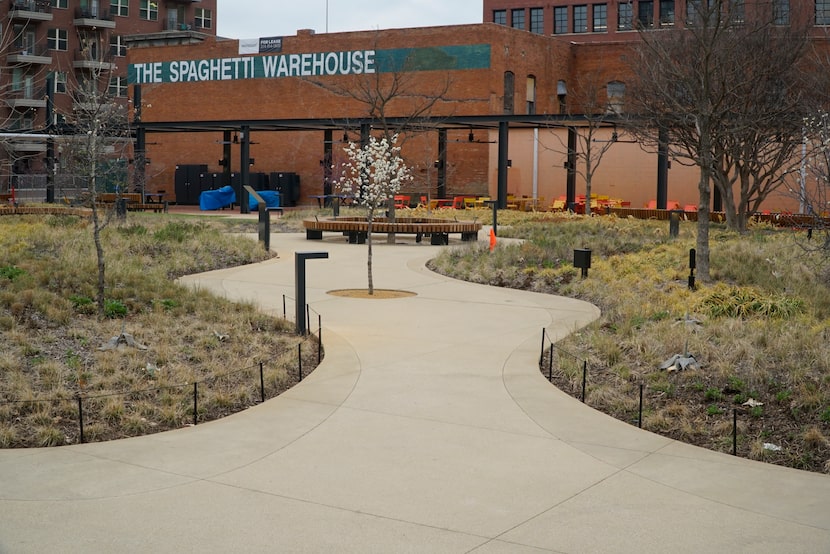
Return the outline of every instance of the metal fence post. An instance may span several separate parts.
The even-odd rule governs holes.
[[[77,397],[78,411],[79,422],[80,436],[80,442],[82,445],[85,441],[84,432],[83,413],[82,398],[79,394]]]
[[[265,400],[264,376],[263,367],[263,362],[260,361],[259,365],[260,387],[261,397],[261,401],[264,402]]]
[[[302,366],[302,343],[298,344],[298,381],[302,381],[303,377]]]
[[[198,382],[194,382],[193,385],[193,426],[197,425],[197,419],[198,397]]]
[[[584,404],[585,402],[586,392],[587,370],[587,360],[583,360],[583,369],[582,392],[582,396],[581,400]]]

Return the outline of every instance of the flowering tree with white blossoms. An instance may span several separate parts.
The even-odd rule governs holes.
[[[411,172],[400,155],[400,147],[395,146],[398,137],[397,133],[389,140],[385,137],[378,139],[371,137],[363,147],[351,141],[345,149],[347,160],[343,167],[342,178],[337,182],[337,187],[342,194],[353,196],[357,204],[367,207],[368,283],[368,293],[373,296],[374,290],[372,267],[372,228],[375,211],[386,209],[389,199],[399,192],[403,184],[412,180]]]
[[[812,227],[820,234],[819,239],[808,241],[805,247],[808,251],[819,254],[824,272],[824,278],[830,280],[830,230],[825,223],[830,215],[830,113],[822,111],[814,116],[804,119],[804,126],[806,153],[802,171],[799,190],[793,192],[797,194],[803,213],[818,216]]]

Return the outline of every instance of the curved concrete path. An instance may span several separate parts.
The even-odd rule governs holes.
[[[376,244],[375,273],[377,287],[412,290],[418,296],[393,300],[348,299],[325,294],[333,288],[365,287],[365,248],[335,239],[307,243],[301,235],[273,235],[272,246],[282,257],[265,263],[196,276],[186,281],[232,298],[253,300],[267,310],[281,311],[281,294],[294,295],[294,250],[327,250],[331,259],[308,262],[308,297],[312,308],[323,315],[326,360],[309,378],[277,399],[223,420],[142,438],[50,449],[0,451],[0,553],[41,552],[512,552],[691,552],[830,552],[830,478],[739,459],[681,444],[637,429],[593,411],[550,386],[536,369],[543,326],[559,338],[599,316],[595,307],[567,298],[461,283],[426,271],[424,264],[439,246]]]

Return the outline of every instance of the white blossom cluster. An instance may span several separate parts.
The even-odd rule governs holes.
[[[411,172],[400,155],[400,147],[394,146],[397,141],[397,134],[389,141],[384,137],[377,139],[371,136],[368,143],[363,148],[351,141],[345,150],[348,160],[343,167],[342,177],[337,183],[337,187],[342,194],[353,196],[356,202],[372,210],[386,206],[389,199],[399,192],[404,184],[412,180]]]
[[[826,112],[822,112],[815,116],[804,119],[805,138],[809,144],[809,150],[805,162],[807,168],[819,183],[827,183],[830,179],[830,113]]]

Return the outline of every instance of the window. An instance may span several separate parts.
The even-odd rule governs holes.
[[[34,117],[32,113],[27,111],[28,112],[19,113],[11,117],[11,130],[16,131],[25,131],[32,130],[34,126]],[[29,163],[27,159],[17,161],[22,161],[27,164]]]
[[[587,32],[587,5],[579,5],[573,7],[573,33],[583,33]]]
[[[68,0],[51,0],[51,6],[54,8],[68,9]]]
[[[592,30],[595,32],[603,32],[607,31],[607,4],[595,4],[592,6],[593,18],[593,23]]]
[[[618,30],[623,31],[628,30],[632,30],[633,26],[633,8],[631,3],[622,3],[618,5]]]
[[[530,32],[538,34],[544,34],[544,12],[543,8],[530,8]]]
[[[208,29],[212,28],[212,13],[210,9],[196,8],[195,13],[195,24],[197,28]]]
[[[110,78],[108,90],[108,95],[115,97],[127,97],[127,81],[125,77],[118,76],[114,76]]]
[[[114,57],[122,57],[126,56],[127,52],[127,48],[123,36],[117,35],[110,35],[110,55]]]
[[[47,45],[49,49],[53,50],[68,51],[68,34],[67,30],[61,29],[49,29],[47,35]]]
[[[141,0],[140,5],[139,12],[139,16],[141,19],[154,21],[158,20],[158,4],[156,1],[148,0]]]
[[[734,24],[741,25],[745,22],[745,5],[743,0],[737,0],[731,4],[731,9],[732,21]]]
[[[773,0],[773,5],[774,25],[789,25],[790,21],[790,9],[789,0]]]
[[[128,17],[129,13],[128,4],[129,0],[110,0],[110,13],[115,16]]]
[[[513,72],[507,71],[504,75],[504,114],[511,115],[514,113],[514,103],[515,81],[515,77]]]
[[[557,96],[559,107],[559,113],[566,113],[567,109],[567,86],[565,80],[559,80],[557,83]]]
[[[625,84],[618,81],[612,81],[607,84],[608,113],[621,114],[623,109],[623,104],[625,89]]]
[[[527,78],[527,83],[526,94],[527,102],[526,106],[527,110],[527,114],[532,115],[536,114],[536,77],[530,74]]]
[[[661,0],[659,6],[660,14],[660,25],[664,27],[669,26],[673,26],[675,22],[675,4],[674,0]]]
[[[641,0],[638,3],[638,24],[644,28],[649,28],[653,26],[654,20],[654,4],[652,0],[645,1]]]
[[[511,25],[513,28],[525,30],[525,9],[512,9],[511,12]]]
[[[830,25],[830,0],[816,0],[815,9],[815,13],[816,25]]]
[[[686,0],[686,24],[689,26],[695,25],[700,20],[702,7],[701,0]]]
[[[16,92],[18,91],[22,91],[23,89],[24,74],[22,69],[18,67],[14,67],[12,71],[12,79],[11,90]]]
[[[52,73],[52,76],[54,85],[54,93],[67,93],[67,77],[65,72],[56,71]]]
[[[506,10],[493,10],[493,22],[497,24],[506,25],[507,23],[507,14]]]
[[[560,7],[554,7],[554,34],[564,34],[568,32],[568,9],[565,5]]]

